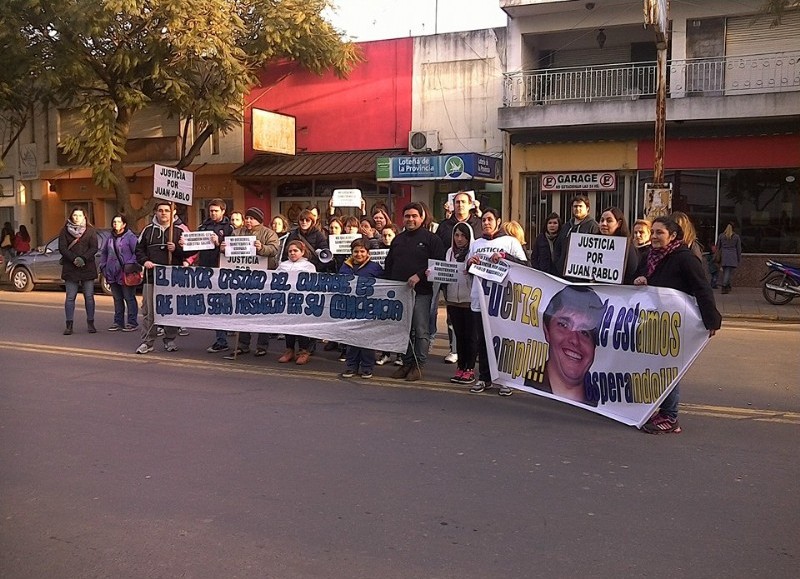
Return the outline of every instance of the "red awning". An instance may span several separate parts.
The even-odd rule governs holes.
[[[336,152],[318,153],[301,153],[292,157],[272,155],[258,155],[232,172],[234,176],[243,180],[257,180],[264,177],[305,177],[342,176],[358,174],[368,175],[374,178],[376,171],[376,162],[379,157],[388,157],[408,154],[402,149]]]

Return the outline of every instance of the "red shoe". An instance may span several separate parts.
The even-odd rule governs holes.
[[[682,430],[678,422],[677,418],[670,418],[658,413],[642,426],[642,431],[649,434],[655,434],[680,433]]]

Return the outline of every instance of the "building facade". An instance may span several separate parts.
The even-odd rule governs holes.
[[[697,227],[700,241],[707,250],[730,221],[742,237],[746,258],[739,282],[756,283],[766,256],[796,256],[800,251],[800,10],[788,11],[779,27],[771,27],[771,18],[759,15],[760,0],[729,2],[713,0],[699,3],[671,3],[668,39],[665,180],[673,186],[672,209],[687,212]],[[498,125],[509,137],[507,185],[510,214],[528,224],[530,237],[539,232],[551,210],[569,216],[570,198],[580,191],[588,193],[596,216],[607,206],[620,206],[630,221],[643,215],[644,185],[653,180],[656,77],[656,46],[654,32],[643,26],[642,0],[579,2],[529,0],[499,0],[508,17],[508,63]]]

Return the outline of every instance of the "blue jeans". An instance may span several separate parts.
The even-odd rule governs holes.
[[[434,296],[416,294],[413,308],[412,317],[411,330],[409,338],[409,344],[406,352],[403,356],[403,365],[409,367],[415,365],[423,366],[427,360],[430,346],[430,332],[429,334],[431,303]]]
[[[94,288],[94,280],[78,281],[65,281],[66,292],[65,311],[66,321],[70,322],[74,320],[74,316],[76,300],[79,288],[82,288],[87,320],[94,320],[95,311]]]
[[[226,347],[228,346],[227,335],[227,331],[223,330],[215,330],[215,343]],[[241,334],[240,337],[241,339]]]
[[[722,268],[722,287],[730,287],[731,278],[733,271],[736,267],[724,266]]]
[[[248,332],[240,332],[238,339],[238,347],[244,349],[249,349],[250,347],[253,334]],[[256,347],[261,348],[268,349],[270,334],[268,333],[256,333]],[[226,332],[217,329],[217,341],[220,342],[220,332],[224,333]],[[225,343],[227,343],[227,339],[225,338]]]
[[[358,372],[360,367],[361,373],[372,373],[375,365],[375,350],[348,345],[346,351],[346,367],[354,371]]]
[[[132,326],[138,326],[138,304],[136,298],[136,288],[131,286],[122,285],[117,283],[109,283],[114,303],[114,324],[121,326],[127,325]],[[127,307],[127,323],[125,320],[126,305]]]
[[[680,394],[679,391],[679,382],[663,401],[659,411],[661,415],[674,419],[677,418],[678,412],[678,406]]]

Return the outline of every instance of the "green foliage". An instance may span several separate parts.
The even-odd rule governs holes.
[[[81,109],[83,126],[80,132],[62,141],[63,150],[81,164],[92,168],[97,184],[117,187],[118,195],[125,186],[121,173],[132,116],[147,105],[159,106],[178,118],[194,121],[198,126],[226,132],[241,122],[243,97],[257,82],[258,70],[278,59],[290,58],[317,74],[330,69],[342,77],[362,58],[355,44],[341,41],[341,34],[320,16],[331,0],[0,0],[0,14],[16,15],[8,27],[3,16],[0,39],[13,38],[15,46],[34,58],[37,80],[53,92],[60,106]],[[2,81],[23,77],[30,64],[21,65],[24,70],[0,77],[0,99],[15,92]],[[184,166],[192,159],[181,159]],[[0,109],[8,103],[0,100]]]
[[[786,11],[797,8],[800,8],[800,0],[765,0],[761,10],[761,12],[768,15],[773,18],[771,23],[771,27],[779,26]]]

